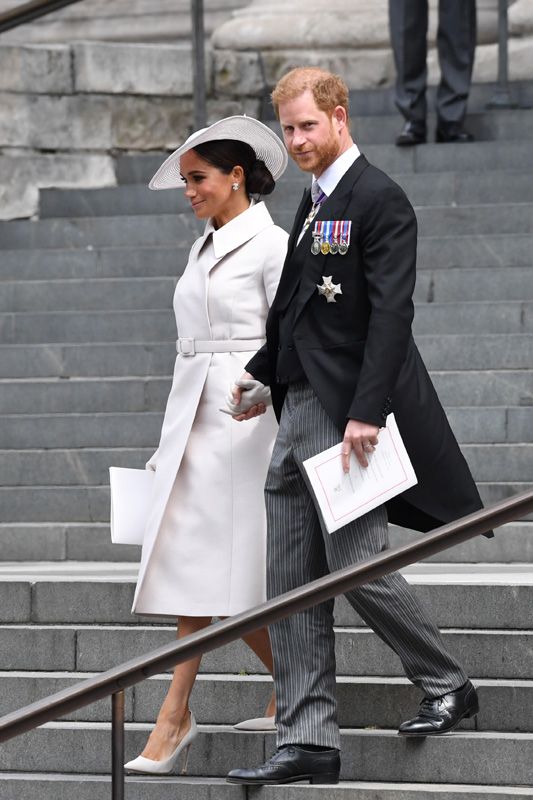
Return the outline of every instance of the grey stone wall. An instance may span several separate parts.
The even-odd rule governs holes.
[[[0,220],[37,214],[39,187],[95,187],[115,184],[113,155],[122,151],[171,150],[190,133],[192,122],[192,78],[189,28],[184,24],[182,41],[149,43],[89,41],[45,44],[19,44],[0,37]],[[243,9],[245,0],[206,0],[206,30],[216,29],[208,46],[206,76],[209,93],[208,114],[210,120],[238,112],[258,116],[266,91],[292,65],[320,64],[343,75],[352,89],[387,87],[394,82],[394,66],[388,42],[387,0],[330,0],[327,13],[321,0],[272,0],[248,3]],[[66,24],[79,19],[82,12],[88,15],[78,32],[91,30],[87,20],[105,20],[110,38],[119,27],[119,15],[127,13],[137,21],[147,15],[154,20],[177,6],[169,0],[94,0],[66,8],[59,16]],[[510,6],[510,75],[513,80],[530,80],[533,60],[533,3],[529,0],[517,0]],[[480,37],[473,80],[494,81],[497,73],[497,46],[489,41],[495,39],[495,0],[479,0]],[[439,71],[434,47],[428,57],[430,83],[437,82]],[[17,36],[36,37],[37,24],[19,27]],[[178,11],[189,19],[189,0],[178,0]],[[430,0],[433,10],[429,40],[434,39],[436,0]],[[0,0],[0,11],[11,5],[13,0]]]

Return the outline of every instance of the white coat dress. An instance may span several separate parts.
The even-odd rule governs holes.
[[[179,616],[224,616],[238,613],[265,600],[266,519],[263,490],[277,425],[271,405],[263,416],[239,423],[220,411],[231,385],[258,348],[257,342],[249,351],[177,355],[158,449],[148,464],[155,469],[153,504],[146,528],[133,609],[136,613]],[[288,235],[274,224],[264,203],[258,202],[216,231],[209,220],[203,235],[193,244],[186,268],[175,289],[174,307],[179,337],[201,340],[264,340],[267,312],[274,297],[285,257]]]

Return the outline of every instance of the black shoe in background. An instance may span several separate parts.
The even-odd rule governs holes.
[[[474,142],[474,136],[464,128],[463,122],[448,122],[438,119],[435,138],[436,143],[448,143],[452,142],[465,143]]]
[[[405,736],[423,736],[443,734],[454,730],[463,718],[468,718],[476,715],[480,709],[476,690],[471,682],[467,681],[463,686],[456,690],[435,698],[425,697],[422,701],[418,715],[414,718],[402,723],[399,728],[399,734]]]
[[[425,121],[407,121],[395,141],[396,145],[402,147],[412,146],[425,143],[427,140],[427,130]]]
[[[246,769],[235,769],[228,773],[226,779],[228,783],[252,785],[274,785],[291,783],[306,780],[313,784],[335,784],[339,782],[340,764],[340,752],[336,749],[330,749],[317,751],[305,749],[305,745],[284,745],[260,767]]]

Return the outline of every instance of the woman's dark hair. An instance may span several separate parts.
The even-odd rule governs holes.
[[[241,166],[244,171],[246,192],[250,195],[266,195],[271,193],[275,186],[275,182],[270,172],[263,161],[258,159],[252,147],[245,142],[230,139],[214,140],[196,145],[193,149],[199,156],[225,174],[229,174],[235,166]]]

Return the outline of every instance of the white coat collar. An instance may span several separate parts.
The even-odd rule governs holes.
[[[251,239],[258,233],[274,224],[266,205],[263,201],[256,203],[252,202],[250,207],[217,230],[214,227],[211,219],[208,220],[202,239],[204,243],[211,233],[212,235],[215,258],[219,259]]]

